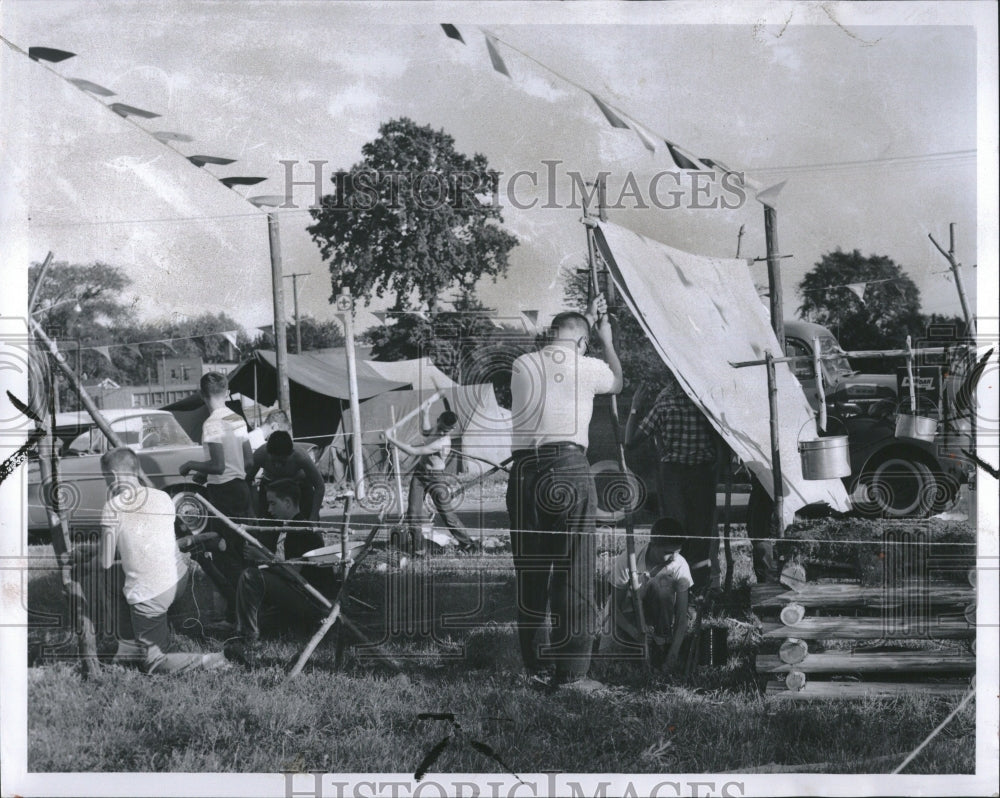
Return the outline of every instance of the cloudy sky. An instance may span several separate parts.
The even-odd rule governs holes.
[[[310,160],[327,160],[326,173],[354,164],[382,121],[401,116],[448,131],[463,152],[481,152],[508,177],[523,169],[541,173],[537,189],[521,178],[513,199],[536,207],[522,210],[503,197],[505,223],[520,239],[507,280],[481,286],[481,297],[503,315],[538,308],[544,318],[560,309],[560,274],[584,265],[586,246],[579,210],[541,208],[550,189],[542,161],[558,160],[555,191],[568,197],[570,169],[589,176],[608,169],[613,200],[629,172],[643,188],[656,172],[675,168],[664,146],[650,153],[632,130],[612,129],[583,88],[593,91],[658,137],[663,135],[697,155],[716,158],[768,185],[789,179],[779,199],[779,241],[788,314],[801,302],[793,287],[823,253],[838,247],[891,256],[917,281],[926,312],[959,314],[958,294],[927,234],[946,242],[949,222],[958,223],[957,251],[970,293],[976,294],[977,264],[995,251],[995,231],[977,227],[977,170],[995,170],[995,152],[977,156],[977,99],[991,98],[982,130],[995,131],[995,80],[977,80],[977,48],[988,49],[970,22],[991,4],[833,6],[771,3],[764,5],[611,4],[419,4],[413,6],[319,3],[96,3],[10,0],[3,5],[2,36],[18,47],[50,46],[78,54],[48,69],[1,45],[6,121],[22,204],[7,200],[7,218],[21,221],[15,257],[40,261],[49,249],[62,261],[100,260],[122,266],[134,280],[128,297],[146,317],[224,310],[248,327],[272,320],[266,220],[241,195],[284,193],[284,160],[297,160],[296,181],[311,178]],[[752,198],[735,210],[627,208],[609,213],[612,220],[693,253],[735,255],[738,229],[745,224],[742,255],[764,255],[763,208]],[[294,198],[304,209],[279,213],[284,271],[313,273],[300,287],[305,312],[329,318],[330,276],[307,232],[312,188],[297,187]],[[157,112],[158,119],[122,119],[101,105],[116,101]],[[511,78],[492,70],[482,31],[496,35]],[[236,158],[232,166],[196,169],[183,157],[196,153]],[[269,179],[253,189],[226,190],[216,177],[260,175]],[[62,79],[82,78],[112,89],[118,96],[98,99]],[[166,147],[149,134],[163,130],[187,133],[197,141]],[[445,37],[438,22],[455,23],[467,44]],[[756,283],[766,282],[764,264],[750,267]]]

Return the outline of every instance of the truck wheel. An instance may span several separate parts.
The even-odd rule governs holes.
[[[856,511],[863,516],[892,518],[915,517],[919,518],[926,517],[932,509],[937,492],[936,481],[931,471],[924,463],[901,456],[893,456],[881,461],[861,474],[855,485],[852,495],[852,500]]]

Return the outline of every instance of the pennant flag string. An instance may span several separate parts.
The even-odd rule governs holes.
[[[126,348],[141,356],[140,346],[160,344],[172,348],[172,342],[209,338],[219,336],[230,342],[235,347],[240,330],[229,330],[227,331],[212,332],[186,336],[179,336],[163,339],[155,339],[126,343],[113,343],[101,345],[82,346],[81,350],[108,350],[112,348]],[[270,327],[257,329],[270,332]]]
[[[479,27],[485,38],[494,68],[510,77],[497,45],[502,44],[535,64],[542,69],[566,83],[590,95],[610,124],[617,128],[631,128],[646,148],[654,153],[657,148],[656,141],[647,133],[648,127],[640,124],[630,115],[619,111],[586,87],[558,72],[522,49],[499,37],[484,28]],[[666,144],[674,162],[679,168],[698,171],[718,169],[728,174],[743,175],[743,173],[724,165],[716,159],[701,159],[695,156],[682,153],[678,146],[661,135],[655,134]],[[762,190],[773,192],[765,196],[765,200],[771,201],[783,187],[784,183],[764,189],[759,182],[753,181],[743,176],[745,185],[756,193],[762,193]],[[465,42],[456,26],[441,24],[448,37]]]
[[[169,131],[150,131],[138,124],[135,118],[146,119],[160,118],[160,114],[123,103],[104,103],[98,98],[115,96],[115,92],[89,80],[68,77],[57,72],[50,65],[75,57],[75,53],[44,47],[31,47],[26,51],[5,37],[0,35],[0,40],[12,50],[28,57],[85,94],[141,131],[196,166],[203,166],[208,163],[223,165],[234,162],[213,156],[186,156],[173,146],[171,142],[193,142],[194,138],[186,134]],[[263,181],[268,178],[258,178],[237,177],[219,179],[230,190],[236,185],[250,186]],[[194,159],[202,159],[200,164]]]

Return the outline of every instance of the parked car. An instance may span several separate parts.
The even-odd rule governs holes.
[[[54,496],[51,482],[43,484],[37,459],[29,463],[28,498],[28,533],[34,538],[46,539],[49,531],[48,511],[56,497],[74,532],[98,529],[107,494],[107,487],[100,468],[100,458],[109,448],[108,440],[87,414],[60,414],[68,417],[57,420],[57,429],[73,431],[77,433],[63,448],[59,463],[59,495]],[[155,487],[173,496],[178,515],[185,520],[178,533],[187,534],[203,531],[207,523],[202,506],[193,494],[203,493],[203,488],[190,478],[179,475],[179,468],[186,460],[204,460],[203,446],[193,442],[170,411],[151,409],[102,410],[114,432],[138,454],[143,470]],[[317,448],[313,444],[296,442],[296,446],[315,458]]]
[[[102,510],[107,497],[107,487],[100,468],[100,458],[110,447],[106,437],[89,417],[80,414],[76,423],[81,431],[65,446],[58,465],[59,475],[59,495],[54,496],[51,482],[42,483],[38,460],[30,462],[28,486],[28,530],[31,535],[47,535],[49,528],[48,511],[57,497],[61,512],[66,514],[73,532],[99,528]],[[203,447],[194,443],[168,411],[150,409],[103,410],[113,431],[138,454],[142,468],[154,486],[173,495],[179,512],[189,513],[198,509],[198,502],[189,495],[203,490],[190,479],[179,474],[179,466],[190,459],[203,459]]]

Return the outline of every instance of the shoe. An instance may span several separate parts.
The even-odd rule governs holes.
[[[255,668],[258,663],[258,648],[256,644],[238,638],[228,640],[224,643],[223,650],[224,658],[228,661],[249,669]]]
[[[600,692],[608,688],[602,683],[588,677],[584,677],[571,681],[560,682],[557,686],[558,692],[570,692],[588,694]]]

